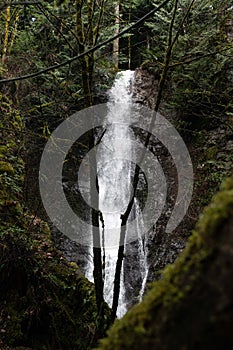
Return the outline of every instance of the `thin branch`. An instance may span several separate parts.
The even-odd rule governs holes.
[[[180,30],[181,31],[186,20],[188,16],[189,15],[194,3],[197,0],[192,0],[190,4],[182,21],[178,29],[171,45],[171,50],[172,50],[180,34]]]
[[[90,3],[89,5],[88,3],[88,7],[90,7],[88,10],[89,13],[89,11],[91,12],[87,15],[89,16],[88,23],[88,27],[85,34],[84,43],[86,45],[91,44],[88,41],[89,38],[91,34],[92,31],[93,33],[93,21],[95,13],[95,8],[96,4],[95,1],[93,5],[92,3],[92,8]]]
[[[95,147],[96,146],[98,146],[101,142],[107,130],[105,129],[96,143]]]
[[[73,35],[76,40],[77,40],[77,36],[75,32],[64,22],[64,20],[56,15],[51,11],[50,10],[50,9],[46,7],[47,12],[58,21],[66,28],[69,32],[70,33]],[[42,5],[41,3],[40,5]]]
[[[46,13],[44,9],[41,5],[38,5],[38,8],[48,21],[49,23],[53,25],[53,26],[63,38],[65,40],[69,47],[72,53],[74,50],[74,49],[70,43],[62,32],[57,25],[54,24]]]
[[[97,20],[97,25],[94,29],[95,39],[94,45],[96,45],[99,37],[100,26],[104,12],[104,5],[106,0],[102,0],[100,6],[99,13],[98,22]]]
[[[231,49],[232,49],[232,47],[228,47],[226,48],[212,52],[202,55],[179,62],[176,62],[170,65],[169,68],[169,69],[172,68],[182,65],[188,64],[203,58],[214,56],[218,54],[222,54],[222,53]],[[231,55],[230,57],[232,57]]]
[[[0,84],[2,84],[15,81],[19,81],[39,76],[39,75],[44,74],[69,64],[74,61],[78,60],[89,54],[106,45],[118,38],[129,32],[143,22],[153,15],[154,13],[158,11],[166,5],[170,0],[164,0],[163,3],[152,10],[144,16],[139,20],[128,27],[122,30],[119,34],[112,37],[94,46],[88,50],[63,62],[62,63],[51,66],[39,71],[29,74],[21,76],[8,79],[4,79],[0,80]]]

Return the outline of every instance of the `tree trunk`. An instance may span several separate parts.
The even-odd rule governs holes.
[[[99,314],[101,320],[104,299],[103,296],[103,287],[102,264],[102,257],[100,240],[99,219],[99,211],[95,209],[99,207],[99,199],[95,195],[96,191],[94,190],[96,186],[98,194],[98,178],[95,177],[97,173],[97,162],[95,153],[93,153],[90,159],[90,182],[91,212],[93,245],[93,256],[94,270],[93,274],[95,286],[96,297],[96,301]],[[86,31],[84,33],[84,27],[82,21],[82,12],[83,0],[76,0],[76,27],[78,40],[79,52],[83,54],[85,45],[92,47],[94,44],[93,22],[94,12],[94,0],[88,0],[87,4],[88,6],[88,23]],[[94,52],[89,54],[81,59],[82,75],[82,82],[85,98],[85,104],[87,108],[93,104],[92,88],[93,80],[94,58]],[[89,150],[93,149],[95,146],[95,130],[91,129],[89,137]]]
[[[119,66],[119,38],[116,38],[113,43],[113,62],[116,68],[117,70]],[[120,24],[120,5],[118,1],[115,7],[115,26],[114,35],[118,35],[119,34]]]
[[[10,6],[7,6],[6,10],[5,21],[5,35],[3,40],[2,57],[1,61],[2,65],[3,67],[5,62],[6,57],[8,44],[9,38],[9,26],[11,14],[10,15],[11,10]]]

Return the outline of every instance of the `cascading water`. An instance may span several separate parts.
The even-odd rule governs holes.
[[[104,296],[107,303],[112,306],[115,272],[118,253],[118,244],[120,239],[121,221],[121,216],[125,211],[129,203],[131,191],[131,181],[136,167],[126,160],[125,154],[127,151],[127,160],[133,152],[133,145],[129,142],[135,139],[132,131],[129,127],[132,101],[132,89],[134,76],[134,72],[128,71],[119,73],[112,88],[109,92],[108,113],[106,119],[106,131],[101,141],[100,147],[97,154],[97,162],[99,189],[99,208],[103,216],[104,228],[102,228],[102,239],[104,262],[103,267],[104,289]],[[147,259],[148,251],[146,239],[141,236],[143,229],[143,221],[139,206],[136,197],[134,200],[134,209],[138,234],[137,255],[141,285],[140,291],[137,297],[140,302],[144,291],[148,272]],[[129,303],[126,299],[125,282],[128,276],[123,264],[121,274],[120,291],[117,315],[120,319],[126,312]],[[91,279],[93,268],[89,261],[86,267],[86,276]]]

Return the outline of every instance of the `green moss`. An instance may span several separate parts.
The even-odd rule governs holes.
[[[14,173],[14,169],[13,169],[12,165],[7,162],[3,161],[0,161],[0,173],[4,173],[5,172],[9,174],[13,174]]]
[[[216,322],[216,328],[211,334],[204,330],[213,327],[213,315],[215,311],[219,313],[219,305],[222,301],[218,294],[219,282],[213,283],[213,277],[218,271],[220,259],[226,259],[225,252],[221,253],[220,246],[229,231],[225,230],[225,236],[219,235],[233,214],[233,176],[222,185],[221,191],[216,195],[211,203],[204,211],[184,251],[174,264],[167,266],[163,273],[163,277],[160,281],[151,284],[151,288],[141,303],[130,310],[121,321],[116,321],[108,334],[108,338],[102,340],[98,349],[106,350],[135,349],[177,349],[181,348],[194,349],[196,340],[208,344],[212,342],[218,344],[218,335],[224,332]],[[220,286],[226,293],[222,297],[225,303],[231,292],[227,287],[227,281]],[[198,349],[204,349],[209,347],[199,345]],[[195,325],[193,332],[190,323]],[[208,270],[211,278],[206,276]],[[219,321],[220,315],[214,319]],[[225,273],[229,273],[227,267]],[[203,329],[199,328],[203,323]],[[199,332],[198,336],[195,331]]]
[[[2,156],[6,155],[8,150],[6,146],[4,145],[0,145],[0,155]]]
[[[213,160],[214,160],[218,152],[218,147],[216,146],[212,146],[214,147],[211,147],[206,150],[206,154],[205,155],[206,159]]]

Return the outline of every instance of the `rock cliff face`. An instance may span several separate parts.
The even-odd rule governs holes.
[[[175,264],[168,266],[163,273],[163,277],[159,282],[154,282],[142,302],[131,309],[122,320],[115,322],[106,339],[102,340],[98,350],[131,349],[158,349],[162,350],[183,349],[217,349],[232,349],[233,345],[232,323],[233,319],[233,303],[232,299],[233,291],[232,275],[233,265],[233,176],[223,184],[220,192],[214,198],[212,202],[205,210],[190,238],[185,249]]]
[[[154,103],[155,101],[157,85],[159,81],[155,80],[154,76],[147,71],[148,70],[144,70],[141,68],[137,68],[135,71],[133,94],[135,103],[139,103],[149,108],[153,108]]]
[[[160,278],[161,270],[169,263],[173,263],[179,253],[184,249],[188,234],[185,235],[179,232],[171,234],[166,233],[165,229],[174,205],[177,191],[177,179],[176,170],[172,159],[168,151],[160,141],[153,138],[152,137],[148,147],[153,154],[157,157],[163,169],[167,185],[167,199],[161,216],[154,227],[150,232],[148,265],[149,269],[148,278],[147,282],[151,282]],[[155,103],[157,90],[158,82],[148,71],[141,68],[135,70],[134,93],[134,98],[135,102],[152,109]],[[174,124],[171,113],[167,113],[164,111],[164,117]],[[162,105],[162,113],[164,109]],[[129,262],[133,265],[133,261]]]

